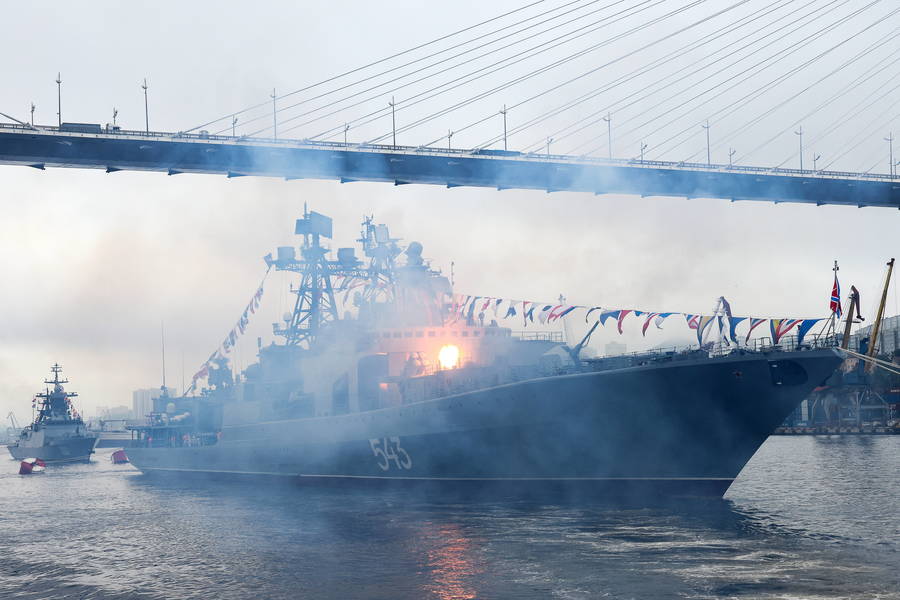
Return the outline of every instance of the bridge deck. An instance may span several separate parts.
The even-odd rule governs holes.
[[[764,169],[755,167],[619,160],[495,151],[443,150],[428,148],[381,146],[151,132],[107,131],[100,133],[75,133],[52,128],[2,124],[0,128],[0,164],[46,167],[100,168],[110,172],[125,170],[163,171],[171,175],[183,173],[223,174],[229,177],[250,176],[392,182],[397,185],[416,183],[451,187],[464,186],[650,196],[703,197],[727,199],[900,208],[900,180],[887,175]]]

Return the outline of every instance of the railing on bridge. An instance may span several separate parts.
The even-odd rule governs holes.
[[[271,145],[350,152],[380,152],[419,155],[474,157],[487,160],[553,162],[564,164],[647,168],[656,170],[665,169],[714,173],[773,175],[779,176],[890,182],[898,179],[895,175],[880,173],[776,168],[730,164],[713,164],[678,161],[643,160],[636,158],[623,159],[551,154],[535,152],[527,153],[477,148],[473,149],[453,149],[419,146],[395,146],[387,144],[348,143],[300,139],[213,135],[204,132],[194,133],[149,131],[102,127],[100,133],[87,133],[61,130],[57,126],[10,124],[0,123],[0,134],[5,130],[23,133],[31,131],[44,134],[86,137],[119,138],[135,138],[177,141],[213,142],[256,145]]]

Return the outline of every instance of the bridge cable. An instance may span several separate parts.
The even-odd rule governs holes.
[[[729,138],[751,127],[809,90],[877,49],[895,38],[900,26],[878,41],[831,71],[813,83],[786,99],[729,134]],[[754,148],[741,156],[739,160],[744,159],[775,141],[780,136],[792,129],[847,92],[855,88],[858,84],[879,74],[878,68],[883,68],[883,63],[892,57],[889,55],[871,67],[826,100],[779,132]],[[795,152],[776,167],[777,169],[797,154]],[[889,64],[900,62],[900,56],[896,56]]]
[[[384,91],[331,112],[290,127],[282,131],[290,131],[376,99],[382,99],[388,94],[450,71],[460,66],[468,66],[474,61],[525,42],[553,30],[583,19],[591,15],[621,3],[626,0],[616,0],[611,3],[565,22],[548,28],[528,38],[520,39],[503,46],[421,77],[415,80],[400,85],[390,90]],[[394,82],[418,74],[427,69],[497,42],[570,13],[577,9],[555,16],[515,32],[444,59],[360,91],[278,122],[284,124],[329,108],[335,105]],[[458,78],[429,89],[422,93],[430,92],[486,69],[514,59],[526,53],[561,39],[572,36],[578,32],[609,19],[605,17],[586,25],[491,64],[473,72],[469,72]],[[330,94],[326,93],[294,104],[286,108],[293,108],[307,102]],[[272,128],[271,125],[246,135],[252,136]],[[263,115],[246,122],[258,121],[270,115]],[[590,31],[571,38],[566,43],[590,33]],[[531,55],[536,56],[551,47]],[[653,0],[643,0],[644,5]],[[515,61],[504,68],[521,61]],[[600,0],[594,0],[591,4]]]
[[[320,111],[378,88],[422,72],[433,67],[481,49],[594,4],[601,0],[592,0],[587,3],[495,39],[413,70],[389,80],[353,93],[308,111],[279,122],[284,123]],[[448,48],[353,82],[284,107],[278,108],[276,112],[280,113],[382,76],[405,67],[442,54],[534,19],[584,1],[576,0],[558,7]],[[528,38],[518,40],[415,80],[352,105],[343,107],[342,110],[353,107],[372,99],[383,98],[385,95],[443,73],[459,66],[465,66],[478,59],[527,41],[555,29],[585,18],[626,0],[617,0],[612,3],[537,33]],[[271,117],[269,113],[244,121],[244,125]],[[247,135],[251,136],[261,131],[272,128],[271,126]]]
[[[672,60],[685,56],[702,46],[707,44],[778,10],[784,8],[795,0],[777,0],[762,9],[729,24],[700,39],[692,42],[665,56],[655,60],[648,65],[635,70],[599,88],[595,88],[582,96],[541,114],[513,128],[507,133],[507,137],[528,129],[535,125],[598,96],[624,83],[664,65]],[[557,142],[599,122],[611,108],[626,100],[635,96],[646,96],[647,88],[643,88],[609,105],[602,110],[596,111],[571,124],[556,131],[549,136]],[[710,57],[734,44],[739,43],[737,40],[667,75],[653,83],[650,87],[657,85],[706,60]],[[692,72],[692,75],[699,73],[716,63],[759,41],[759,39]],[[486,148],[504,138],[501,134],[477,144],[476,149]],[[566,132],[587,120],[597,116],[599,113],[604,115],[571,132]],[[768,23],[749,34],[743,34],[745,38],[769,27],[772,23]],[[525,152],[541,142],[537,142],[526,147]],[[810,0],[802,9],[819,0]]]
[[[688,75],[651,92],[654,94],[672,87],[683,79],[700,73],[712,66],[743,51],[784,30],[793,27],[782,39],[796,32],[840,7],[840,4],[822,12],[816,9],[755,39],[702,67],[693,71]],[[575,123],[577,124],[617,106],[619,110],[633,106],[644,99],[643,90],[638,90],[611,104],[601,111],[597,111]],[[704,80],[709,80],[767,49],[764,45],[733,61],[709,75],[704,76]],[[687,87],[665,98],[642,112],[647,112],[663,105],[695,89],[696,84],[689,84]],[[598,118],[587,123],[580,128],[562,137],[567,137],[592,126],[602,120]],[[761,65],[775,57],[776,53],[736,74],[740,75]],[[593,143],[593,139],[577,145],[569,152],[573,154],[588,144]],[[731,75],[727,80],[719,83],[706,91],[710,91],[734,79]],[[677,75],[701,61],[697,61],[671,75]],[[749,34],[754,35],[766,29],[770,23]],[[815,15],[809,22],[798,25],[802,21],[811,16]],[[667,111],[661,115],[652,119],[644,125],[668,114]],[[620,103],[634,97],[632,101],[620,106]],[[802,6],[799,10],[806,9],[813,1]],[[627,132],[630,134],[639,129],[642,125]],[[595,148],[583,154],[590,154],[600,148]],[[659,82],[663,82],[670,77],[666,77]],[[832,4],[841,0],[832,0]],[[727,44],[724,49],[734,44]]]
[[[542,3],[547,0],[536,0],[525,5],[467,27],[463,28],[408,49],[355,68],[277,97],[276,99],[281,99],[309,90],[371,67],[391,60],[466,32],[492,22],[522,11]],[[270,100],[243,109],[183,131],[183,133],[188,133],[196,130],[263,106],[270,106]]]
[[[853,35],[798,66],[753,92],[744,96],[731,105],[731,109],[719,116],[724,117],[733,114],[760,96],[768,90],[774,87],[830,53],[841,46],[896,14],[900,11],[899,7]],[[855,61],[869,53],[864,52],[853,59],[837,68],[811,85],[758,116],[749,123],[737,129],[735,134],[757,123],[785,104]],[[682,145],[687,142],[689,137],[667,149],[669,151]],[[679,133],[653,147],[658,147],[669,142],[681,133]],[[877,43],[878,47],[890,39],[887,37]],[[735,160],[743,160],[750,153],[746,153]],[[725,109],[720,109],[716,114],[720,113]],[[718,142],[717,147],[721,146],[722,142]],[[699,151],[691,156],[696,156]],[[689,130],[682,130],[682,133]],[[729,134],[726,138],[734,134]]]
[[[662,117],[684,107],[726,83],[734,81],[734,83],[723,90],[720,94],[736,88],[765,70],[770,68],[809,44],[825,35],[877,4],[881,0],[874,0],[867,5],[839,19],[835,22],[807,36],[797,43],[778,51],[726,80],[715,85],[669,109],[664,113],[630,129],[625,135],[630,135]],[[781,75],[740,98],[738,102],[746,103],[788,78],[869,29],[886,18],[884,17],[873,24],[832,46],[824,52]],[[702,122],[693,124],[651,147],[657,148],[696,128]],[[673,124],[684,115],[680,115],[666,122],[662,127]],[[738,81],[734,80],[758,67],[762,67]],[[730,103],[728,107],[735,107],[728,114],[734,112],[743,106]],[[725,107],[714,112],[709,116],[716,116],[729,108]],[[700,103],[700,106],[707,104],[714,99],[707,99]]]
[[[417,94],[397,103],[402,108],[408,108],[496,72],[555,48],[567,42],[563,41],[546,48],[541,49],[529,56],[522,56],[524,53],[566,36],[560,36],[513,56],[513,63],[482,73],[483,72],[509,59],[502,60]],[[573,60],[616,40],[615,38],[594,45],[563,58],[556,64],[533,71],[521,77],[526,79],[541,73],[559,64]],[[645,0],[637,5],[653,3],[613,21],[593,28],[579,34],[575,37],[582,37],[648,9],[663,4],[666,0]],[[377,110],[357,118],[349,123],[355,123],[357,127],[376,121],[388,115],[390,111],[390,107]],[[333,127],[306,139],[310,140],[325,136],[327,140],[341,132],[341,127]],[[602,19],[604,21],[628,11],[630,8]],[[436,91],[453,83],[448,89]],[[505,85],[512,85],[519,80],[515,80]],[[303,125],[301,124],[290,128],[293,129]],[[701,3],[707,0],[694,0]],[[477,72],[483,74],[474,77]],[[469,77],[468,81],[460,81]]]
[[[688,10],[706,1],[707,0],[695,0],[691,3],[625,32],[614,36],[576,55],[559,60],[530,73],[500,85],[441,110],[421,118],[397,130],[398,134],[412,129],[424,123],[449,113],[488,96],[557,67],[598,48],[619,40]],[[553,87],[557,89],[586,76],[598,68]],[[392,132],[388,132],[368,142],[375,143],[390,136]]]
[[[890,88],[882,93],[876,98],[872,99],[875,94],[883,88],[879,88],[872,91],[860,101],[852,106],[823,130],[814,135],[808,143],[811,146],[825,138],[838,129],[847,124],[861,113],[866,112],[873,106],[896,91],[900,89],[900,81],[894,87]],[[780,168],[783,164],[797,155],[797,152],[794,153],[774,168]],[[897,73],[891,79],[897,79]]]

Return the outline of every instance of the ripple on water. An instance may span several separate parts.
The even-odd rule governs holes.
[[[769,439],[721,501],[700,501],[666,507],[570,506],[518,502],[465,504],[441,502],[400,493],[334,492],[310,489],[160,482],[147,479],[128,466],[112,466],[102,450],[91,464],[52,468],[39,478],[15,475],[15,461],[1,462],[0,476],[0,598],[215,598],[225,600],[253,597],[270,598],[588,598],[900,598],[900,530],[895,515],[900,467],[900,436],[861,441],[786,437]]]

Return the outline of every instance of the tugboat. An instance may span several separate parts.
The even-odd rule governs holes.
[[[88,462],[97,442],[97,436],[89,432],[84,422],[73,406],[71,398],[76,397],[77,393],[64,391],[63,385],[68,383],[68,379],[60,379],[61,366],[55,363],[51,368],[53,380],[45,380],[46,387],[44,392],[35,396],[38,412],[33,423],[21,431],[17,439],[6,447],[15,459],[23,460],[29,457],[35,457],[45,463]]]

